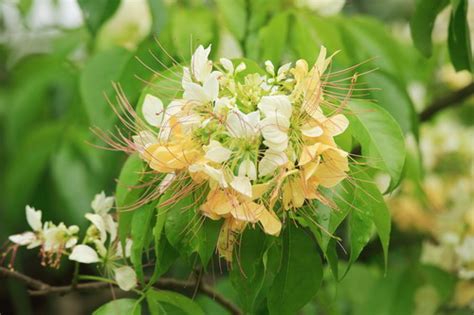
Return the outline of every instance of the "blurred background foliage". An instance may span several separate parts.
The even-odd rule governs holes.
[[[197,44],[213,44],[213,58],[251,58],[261,63],[269,59],[276,65],[302,58],[314,62],[321,44],[331,52],[341,50],[334,60],[333,71],[356,65],[367,90],[360,92],[388,110],[405,132],[410,153],[405,164],[405,180],[397,191],[387,196],[394,219],[388,271],[384,272],[380,246],[374,241],[362,252],[361,259],[340,283],[328,275],[316,299],[302,310],[302,314],[418,315],[441,314],[472,314],[474,303],[474,208],[473,199],[474,101],[472,97],[455,98],[449,105],[456,108],[430,114],[426,107],[466,87],[472,95],[472,45],[470,41],[474,24],[474,1],[396,0],[381,1],[371,0],[271,0],[1,0],[0,6],[0,239],[6,239],[8,235],[25,229],[24,206],[29,204],[43,210],[47,220],[63,221],[67,224],[84,224],[84,215],[94,194],[102,190],[112,193],[125,156],[96,148],[102,145],[88,128],[94,125],[104,130],[113,130],[117,119],[106,100],[115,98],[112,82],[120,83],[131,103],[136,104],[145,82],[177,61],[187,61]],[[89,313],[110,296],[72,294],[63,298],[30,298],[19,284],[2,280],[0,291],[0,313],[5,314],[80,314]],[[16,259],[16,268],[54,283],[65,283],[70,278],[71,266],[64,263],[60,271],[40,269],[39,259],[30,253],[21,253]],[[216,287],[228,297],[238,299],[229,282],[216,271]],[[207,297],[197,299],[208,314],[225,314],[224,310]],[[187,277],[189,270],[178,265],[169,272],[176,276]],[[379,176],[381,186],[386,185],[384,176]],[[471,238],[470,245],[463,241]]]

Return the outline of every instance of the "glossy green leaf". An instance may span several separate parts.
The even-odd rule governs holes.
[[[215,0],[219,11],[222,15],[223,20],[227,27],[233,34],[238,40],[242,40],[244,37],[246,29],[247,15],[247,10],[246,8],[247,4],[245,0]]]
[[[115,315],[120,314],[141,315],[141,307],[137,300],[133,299],[124,298],[122,299],[113,300],[105,304],[93,312],[93,315]]]
[[[286,47],[287,43],[287,39],[289,18],[289,14],[285,11],[274,16],[267,25],[260,30],[259,36],[260,38],[261,60],[271,60],[273,64],[277,65],[281,63],[281,59]],[[275,36],[276,33],[279,36]]]
[[[391,115],[379,106],[372,103],[361,101],[352,101],[349,106],[352,112],[348,117],[351,131],[354,137],[361,145],[363,155],[368,165],[386,172],[391,176],[391,183],[388,191],[393,190],[400,182],[404,164],[406,153],[405,145],[402,131],[400,127]]]
[[[270,291],[268,298],[268,307],[270,315],[283,314],[291,315],[296,314],[298,310],[308,303],[316,294],[321,284],[323,273],[323,268],[316,244],[311,237],[302,227],[298,227],[293,224],[289,224],[283,235],[283,249],[281,266]]]
[[[159,291],[151,289],[147,291],[146,296],[149,308],[152,314],[162,314],[160,304],[169,304],[174,306],[180,310],[185,314],[190,315],[203,315],[205,314],[199,305],[192,300],[185,296],[171,291],[159,290]]]
[[[120,5],[121,0],[103,0],[99,1],[95,0],[78,0],[78,3],[82,11],[85,18],[85,22],[88,28],[93,35],[97,33],[103,23],[111,17]]]
[[[118,233],[120,241],[124,244],[127,237],[130,231],[131,222],[133,217],[133,211],[128,211],[127,207],[132,205],[140,198],[141,191],[137,189],[133,189],[133,187],[139,184],[143,178],[144,164],[137,153],[128,157],[122,168],[118,181],[115,194],[116,204],[118,211],[118,218],[119,224]]]
[[[131,237],[133,241],[132,245],[131,254],[131,260],[138,278],[142,282],[144,282],[144,277],[142,259],[143,253],[146,249],[145,247],[147,238],[150,238],[152,233],[153,216],[155,211],[156,202],[152,202],[137,209],[133,210],[133,216],[131,224]]]
[[[237,292],[240,305],[245,312],[254,313],[258,307],[257,298],[264,284],[265,276],[265,267],[263,261],[263,257],[266,249],[265,234],[259,229],[246,229],[241,238],[239,247],[234,249],[234,258],[235,262],[230,272],[230,279],[234,288]]]
[[[378,104],[390,113],[400,126],[404,133],[411,132],[416,135],[418,134],[418,117],[413,104],[405,88],[402,84],[399,79],[388,73],[380,71],[378,71],[363,77],[368,84],[375,89],[371,93],[372,97],[376,100]]]
[[[464,69],[472,72],[473,68],[473,55],[471,49],[471,34],[468,22],[468,0],[451,0],[452,8],[452,12],[449,24],[448,41],[448,45],[451,61],[455,69],[459,71]]]
[[[353,208],[350,223],[351,250],[350,263],[354,262],[370,239],[373,230],[372,225],[376,230],[382,245],[385,261],[387,265],[388,255],[388,251],[391,229],[391,222],[390,213],[386,205],[383,197],[375,184],[373,179],[361,168],[354,168],[352,174],[354,181],[354,198],[351,204]]]
[[[432,54],[432,32],[437,15],[449,4],[449,0],[421,0],[417,2],[414,14],[411,19],[410,26],[412,36],[415,47],[424,55],[429,58]]]

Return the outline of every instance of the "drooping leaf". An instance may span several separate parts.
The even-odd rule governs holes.
[[[88,28],[94,36],[98,31],[104,22],[108,20],[115,12],[119,6],[121,1],[119,0],[103,0],[99,1],[93,0],[78,0],[78,3],[82,11],[85,18],[85,22]]]
[[[436,18],[441,11],[449,2],[449,0],[421,0],[417,2],[414,14],[410,22],[410,27],[412,36],[415,46],[421,53],[427,57],[430,57],[432,53],[432,32]]]
[[[400,183],[406,152],[402,130],[391,115],[379,106],[368,102],[358,100],[350,103],[349,106],[353,114],[348,116],[351,131],[354,137],[361,145],[362,153],[368,165],[386,172],[391,176],[391,182],[388,191],[392,191]]]
[[[93,315],[113,315],[120,314],[141,315],[141,307],[137,300],[133,299],[124,298],[122,299],[113,300],[103,305],[93,312]]]
[[[234,288],[238,292],[239,303],[244,311],[250,313],[255,312],[258,307],[257,302],[257,298],[264,283],[265,276],[263,258],[266,249],[265,234],[259,229],[246,229],[243,234],[238,248],[234,249],[234,258],[235,262],[230,274],[230,279]]]
[[[201,308],[197,303],[185,296],[172,291],[160,290],[159,291],[151,289],[146,292],[146,297],[148,304],[150,310],[153,315],[158,314],[162,314],[162,304],[168,304],[172,305],[180,310],[185,314],[190,315],[203,315],[205,314]]]
[[[452,8],[452,12],[449,24],[448,41],[448,45],[451,61],[455,69],[459,71],[464,69],[472,72],[473,68],[473,55],[471,49],[471,35],[468,22],[468,0],[451,0]]]
[[[269,294],[267,303],[270,315],[275,315],[296,314],[298,310],[308,303],[316,294],[321,284],[323,273],[323,268],[316,244],[311,237],[302,227],[298,227],[290,223],[284,232],[282,260],[280,269],[275,279]]]

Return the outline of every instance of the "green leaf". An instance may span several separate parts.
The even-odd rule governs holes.
[[[167,215],[165,225],[165,230],[166,236],[171,245],[178,250],[181,254],[189,255],[193,252],[192,239],[197,236],[194,233],[196,226],[200,223],[196,220],[198,215],[193,206],[193,200],[192,196],[186,196],[170,203],[170,199],[174,197],[175,192],[174,192],[169,189],[163,196],[158,206],[160,212],[166,211]],[[162,202],[169,202],[164,207]]]
[[[355,182],[354,198],[352,202],[353,209],[351,215],[350,227],[351,247],[351,252],[350,263],[354,262],[370,239],[372,232],[372,226],[375,226],[378,235],[383,248],[385,264],[387,267],[389,240],[390,240],[391,224],[390,213],[386,205],[382,195],[375,184],[372,178],[360,168],[354,168],[351,174]]]
[[[287,12],[283,12],[274,16],[266,26],[261,29],[259,34],[260,40],[261,58],[259,59],[266,60],[270,60],[276,65],[280,64],[282,56],[286,47],[287,41],[288,31],[289,15]],[[279,36],[275,36],[276,33]]]
[[[197,247],[197,251],[199,255],[203,266],[207,266],[212,256],[216,250],[216,246],[220,230],[223,222],[222,220],[216,221],[206,218],[205,218],[202,226],[198,227],[197,236],[196,234],[195,240],[197,243],[195,246]]]
[[[281,267],[276,277],[268,296],[268,307],[270,315],[283,314],[295,314],[315,296],[321,284],[323,273],[323,267],[316,245],[312,239],[303,228],[290,223],[284,232],[283,238],[283,251]]]
[[[122,73],[132,57],[132,53],[122,48],[116,47],[97,54],[90,59],[85,66],[82,72],[80,80],[80,90],[83,101],[92,126],[98,127],[105,131],[111,130],[112,126],[116,119],[115,113],[107,102],[106,95],[113,103],[115,99],[113,86],[112,83],[120,80]]]
[[[168,10],[165,0],[148,0],[148,3],[152,17],[153,21],[152,29],[155,36],[158,36],[161,32],[166,24],[168,20]]]
[[[432,31],[437,16],[449,2],[448,0],[419,0],[417,3],[414,14],[410,22],[410,28],[415,47],[424,55],[429,58],[432,54]]]
[[[246,7],[246,0],[215,0],[219,11],[222,15],[223,20],[227,27],[234,35],[238,40],[242,40],[244,37],[246,29],[247,14]]]
[[[153,222],[152,218],[155,211],[156,202],[152,202],[137,209],[133,210],[133,216],[131,226],[131,237],[133,241],[132,245],[131,256],[131,260],[134,266],[138,279],[142,282],[144,282],[144,278],[142,261],[143,251],[144,253],[147,238],[150,238],[152,232],[151,225]]]
[[[103,0],[99,1],[95,0],[78,0],[78,3],[82,11],[85,18],[85,22],[88,28],[94,36],[98,31],[104,22],[108,20],[114,13],[120,5],[120,0]]]
[[[449,52],[452,64],[457,71],[464,70],[464,69],[472,72],[473,68],[473,57],[471,49],[471,41],[470,37],[471,35],[468,22],[468,0],[451,0],[452,6],[452,12],[449,24],[448,43]]]
[[[245,312],[254,313],[258,307],[257,298],[264,284],[265,276],[265,267],[263,261],[263,257],[267,246],[265,241],[266,235],[259,229],[246,229],[243,234],[238,248],[234,249],[234,258],[235,262],[230,273],[230,279],[234,288],[238,294],[239,303]]]
[[[120,314],[141,315],[141,307],[137,300],[133,299],[127,299],[123,298],[125,299],[120,299],[114,300],[108,303],[103,305],[99,308],[93,312],[93,315],[115,315]]]
[[[413,104],[405,88],[399,79],[388,73],[382,71],[378,71],[364,77],[364,79],[369,85],[371,87],[379,89],[371,91],[372,96],[380,106],[387,110],[398,123],[405,134],[408,132],[413,132],[416,136],[418,133],[418,117]]]
[[[204,315],[204,313],[200,306],[192,300],[185,296],[175,292],[162,290],[158,291],[151,289],[146,292],[146,297],[150,311],[151,311],[152,315],[159,314],[163,314],[161,311],[161,304],[169,304],[174,306],[181,310],[188,315]]]
[[[173,41],[175,48],[175,52],[178,56],[182,57],[184,61],[189,61],[194,48],[197,44],[201,44],[205,46],[213,42],[216,35],[215,32],[216,31],[214,15],[209,10],[196,8],[190,9],[185,9],[180,7],[173,15],[171,26]]]
[[[129,233],[133,215],[133,211],[127,211],[126,207],[135,203],[140,198],[141,191],[137,189],[133,189],[133,187],[139,184],[143,178],[144,164],[138,154],[135,154],[128,157],[122,168],[118,181],[115,194],[116,204],[118,211],[118,223],[119,221],[118,236],[123,246]],[[119,210],[125,208],[126,210],[123,211]]]
[[[400,127],[391,115],[379,106],[372,103],[361,101],[353,101],[349,104],[352,114],[348,116],[351,132],[361,145],[362,153],[366,160],[368,165],[386,172],[391,176],[391,182],[388,191],[392,191],[400,182],[406,154],[406,150],[402,131]]]
[[[3,179],[5,187],[4,196],[7,208],[16,209],[18,212],[23,214],[24,202],[29,199],[31,195],[37,187],[40,176],[42,175],[48,164],[49,159],[58,146],[65,127],[62,122],[51,122],[37,127],[30,132],[23,142],[19,143],[14,155]]]

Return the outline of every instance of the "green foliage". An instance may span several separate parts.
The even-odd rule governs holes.
[[[172,305],[180,311],[179,314],[194,315],[204,315],[204,313],[199,305],[190,299],[184,296],[171,291],[159,290],[161,291],[149,290],[146,295],[148,306],[152,315],[159,314],[178,314],[175,312],[167,312],[165,307],[168,305]]]
[[[359,101],[355,101],[350,104],[350,108],[354,114],[349,116],[351,132],[361,145],[362,150],[362,154],[365,158],[368,165],[388,173],[391,178],[391,183],[388,191],[393,190],[400,182],[406,155],[406,151],[402,132],[399,125],[396,122],[386,111],[374,104]]]
[[[141,309],[140,304],[138,304],[137,300],[131,299],[127,299],[123,298],[125,299],[120,299],[114,300],[108,303],[101,306],[101,307],[94,311],[93,315],[103,315],[122,314],[126,314],[137,315],[141,314]]]
[[[103,23],[111,17],[120,5],[120,0],[106,0],[102,1],[88,0],[77,0],[82,10],[85,17],[85,21],[91,33],[94,35],[98,32]]]
[[[468,21],[468,0],[451,0],[452,8],[452,13],[449,25],[448,38],[448,47],[452,63],[457,71],[465,69],[472,72],[473,68],[473,57],[471,49],[471,36]]]
[[[283,243],[283,249],[281,265],[271,289],[268,298],[268,306],[270,314],[294,314],[311,300],[317,292],[321,283],[323,273],[323,269],[320,257],[315,243],[309,234],[301,228],[290,224],[284,232]]]

